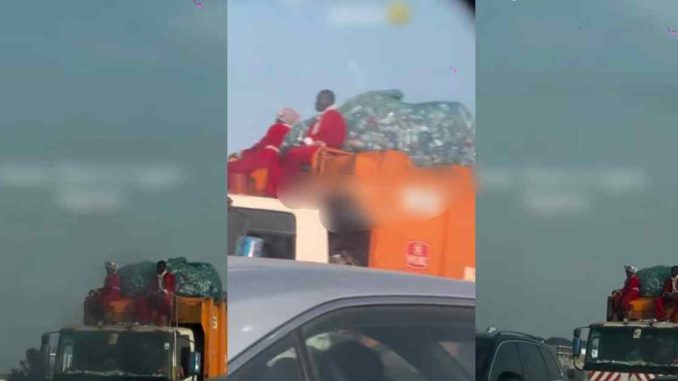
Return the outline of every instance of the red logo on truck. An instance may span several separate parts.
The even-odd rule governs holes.
[[[429,267],[429,246],[425,242],[419,241],[412,241],[408,243],[406,255],[406,259],[408,267],[419,270],[425,269]]]

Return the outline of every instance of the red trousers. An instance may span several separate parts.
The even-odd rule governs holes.
[[[237,160],[228,162],[227,167],[229,179],[229,183],[232,181],[231,174],[248,174],[255,170],[262,168],[267,168],[267,177],[266,194],[269,196],[275,196],[277,192],[277,188],[281,173],[280,162],[277,152],[270,149],[263,149],[248,154]]]
[[[155,295],[147,297],[143,296],[137,297],[135,305],[136,319],[140,324],[148,325],[154,323],[159,325],[159,318],[162,317],[169,319],[171,315],[172,305],[172,297],[168,294],[163,294],[159,295]]]
[[[292,148],[287,152],[282,162],[282,176],[286,179],[303,171],[304,166],[313,164],[312,163],[313,156],[320,147],[318,146],[301,146]]]
[[[618,294],[613,296],[613,304],[614,310],[618,315],[622,315],[631,309],[630,302],[639,298],[639,294],[635,293],[629,293],[625,294]]]
[[[667,321],[666,306],[666,302],[673,304],[674,308],[669,320],[675,322],[678,315],[678,309],[675,303],[676,299],[668,297],[659,297],[654,299],[655,314],[655,318],[660,321]]]
[[[120,293],[113,293],[101,292],[94,297],[94,307],[96,316],[98,320],[104,320],[111,308],[111,302],[117,301],[121,299]]]

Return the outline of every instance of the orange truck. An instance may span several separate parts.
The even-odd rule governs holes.
[[[314,157],[309,180],[277,199],[261,196],[267,179],[264,169],[236,179],[229,186],[229,255],[236,255],[238,238],[245,236],[263,240],[263,256],[277,258],[328,263],[333,255],[339,252],[348,252],[361,259],[361,264],[369,267],[445,277],[475,282],[475,191],[472,169],[460,166],[448,166],[427,172],[416,168],[406,153],[398,151],[388,151],[353,153],[323,147]],[[320,194],[327,194],[327,190],[344,190],[343,196],[359,214],[371,221],[368,227],[337,231],[327,226],[333,215],[341,213],[342,207],[331,209],[320,207],[318,201],[308,201]],[[420,184],[436,184],[428,189],[434,192],[411,192]],[[428,206],[431,211],[420,215],[410,212],[407,207],[414,208],[416,203],[422,211]],[[430,201],[436,198],[438,202],[433,206]],[[450,178],[448,182],[436,180]]]
[[[85,313],[83,326],[66,328],[43,335],[41,349],[47,371],[47,378],[56,381],[105,381],[138,380],[177,381],[181,380],[202,381],[226,374],[227,348],[226,336],[227,330],[226,299],[220,300],[204,297],[184,297],[176,296],[170,326],[151,326],[135,324],[131,318],[134,314],[134,300],[128,299],[113,302],[106,318],[106,324],[93,324],[93,319]],[[85,311],[91,311],[87,304],[94,303],[91,296],[85,299]]]

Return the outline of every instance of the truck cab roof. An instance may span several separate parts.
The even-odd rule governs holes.
[[[101,331],[114,332],[165,332],[169,333],[176,332],[183,334],[193,333],[190,329],[181,327],[171,326],[162,326],[140,325],[121,324],[119,325],[86,326],[68,327],[62,329],[62,331],[95,332]]]
[[[652,320],[633,320],[625,322],[602,322],[590,324],[588,327],[591,328],[623,327],[642,328],[660,328],[669,329],[678,328],[678,323],[667,322],[663,322]]]

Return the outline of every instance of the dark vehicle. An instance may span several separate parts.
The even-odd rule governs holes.
[[[540,339],[526,334],[499,331],[492,333],[478,333],[476,339],[476,380],[481,381],[564,381],[568,379],[559,362],[553,349],[548,346]]]

